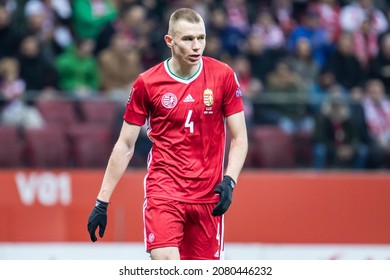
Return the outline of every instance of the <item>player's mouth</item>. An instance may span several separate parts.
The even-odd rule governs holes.
[[[197,54],[192,54],[194,55],[190,55],[190,60],[193,61],[198,61],[200,59],[201,55]]]

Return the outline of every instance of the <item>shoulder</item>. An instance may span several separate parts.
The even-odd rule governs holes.
[[[225,75],[230,72],[233,72],[232,68],[227,64],[211,57],[203,56],[203,67],[209,71],[211,71],[216,74],[218,73],[222,75]]]
[[[165,62],[160,62],[160,63],[156,65],[141,73],[139,76],[145,83],[150,83],[154,82],[158,79],[163,75],[165,74],[164,63]]]
[[[225,68],[229,68],[229,66],[225,63],[211,57],[205,56],[202,57],[202,58],[204,66],[207,67]]]

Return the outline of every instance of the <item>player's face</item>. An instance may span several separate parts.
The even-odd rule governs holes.
[[[195,66],[199,64],[202,55],[205,47],[206,41],[206,36],[205,27],[203,22],[197,23],[192,23],[182,20],[181,20],[176,23],[174,30],[177,31],[171,36],[167,35],[167,42],[168,46],[172,49],[172,53],[173,57],[179,61],[179,63],[190,66]]]

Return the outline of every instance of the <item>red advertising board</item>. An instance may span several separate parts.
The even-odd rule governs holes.
[[[390,244],[390,173],[317,172],[278,172],[244,171],[239,179],[238,185],[234,192],[233,203],[225,218],[226,230],[225,237],[227,242],[299,243]],[[0,242],[57,242],[88,241],[87,220],[100,186],[104,170],[21,170],[1,170],[0,175]],[[118,185],[110,203],[108,226],[103,241],[143,241],[142,207],[144,191],[143,182],[146,170],[128,170]]]

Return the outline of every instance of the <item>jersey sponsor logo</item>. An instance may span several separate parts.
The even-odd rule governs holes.
[[[213,93],[211,89],[207,89],[205,90],[204,91],[203,96],[204,104],[207,106],[211,106],[213,103]]]
[[[183,101],[184,102],[195,102],[194,98],[190,95],[192,94],[188,94]]]
[[[177,97],[172,93],[165,93],[162,97],[161,101],[163,106],[168,109],[171,109],[175,107],[177,103]]]

